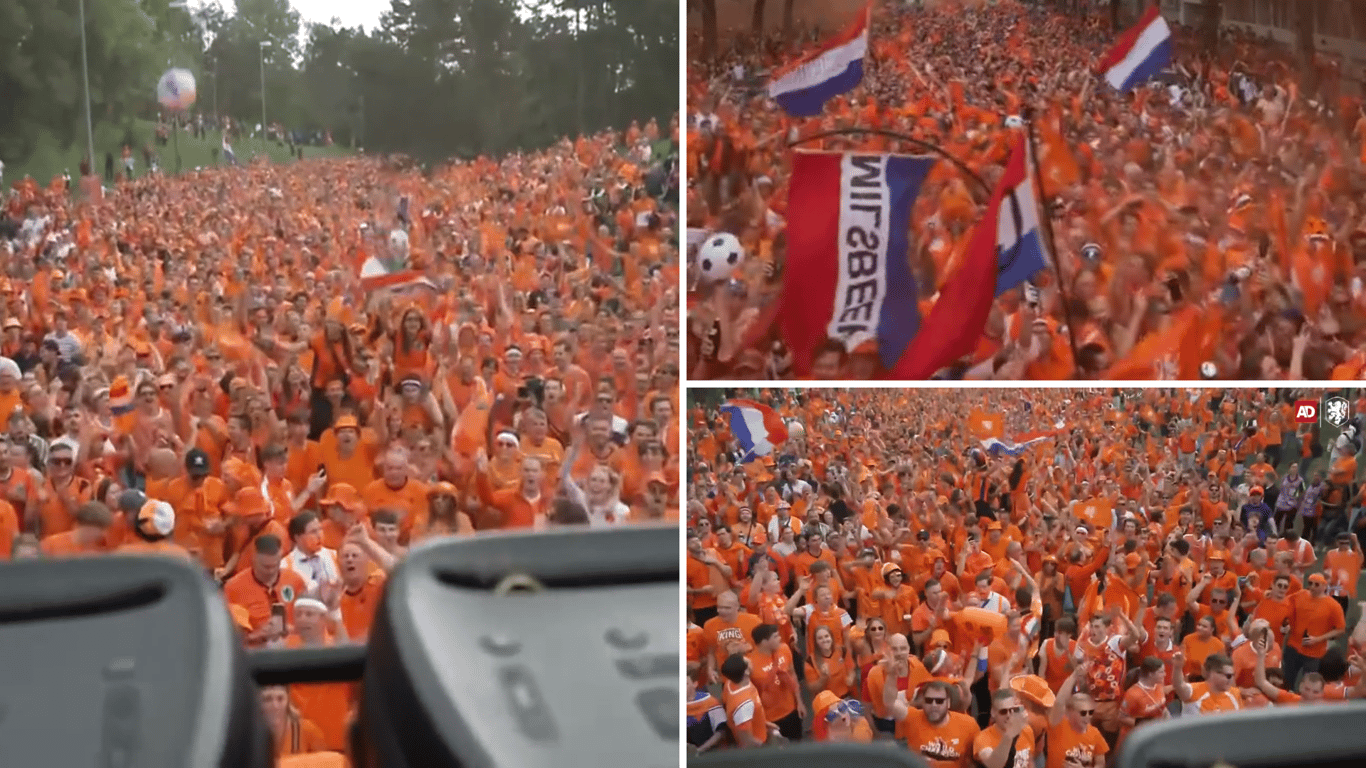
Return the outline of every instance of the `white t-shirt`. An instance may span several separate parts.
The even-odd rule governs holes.
[[[714,132],[721,126],[720,118],[714,114],[699,114],[694,116],[694,124],[696,128],[709,130]]]

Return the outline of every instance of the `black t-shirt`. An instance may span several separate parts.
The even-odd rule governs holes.
[[[841,524],[854,514],[853,510],[848,506],[842,498],[836,500],[829,506],[829,510],[837,524]]]

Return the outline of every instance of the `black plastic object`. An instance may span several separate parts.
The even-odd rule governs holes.
[[[724,750],[688,758],[687,765],[699,768],[831,768],[849,766],[860,768],[927,768],[927,762],[918,754],[908,751],[898,742],[882,741],[868,744],[838,743],[799,743],[777,748],[740,749]]]
[[[1237,768],[1308,768],[1312,766],[1366,766],[1366,704],[1352,702],[1311,705],[1282,706],[1204,716],[1187,717],[1146,725],[1133,731],[1125,740],[1118,765],[1122,768],[1209,768],[1215,765],[1231,765]]]
[[[248,652],[252,677],[259,686],[338,682],[358,682],[362,679],[366,655],[364,645],[347,644],[334,646],[287,649],[259,649]]]
[[[94,768],[267,768],[273,764],[271,742],[243,650],[217,586],[195,567],[166,557],[116,557],[20,561],[0,565],[0,766],[90,766]]]
[[[353,732],[355,768],[564,768],[568,766],[623,766],[659,768],[678,765],[680,720],[679,529],[675,526],[646,526],[615,530],[490,535],[432,543],[415,549],[390,576],[369,639],[358,727]]]

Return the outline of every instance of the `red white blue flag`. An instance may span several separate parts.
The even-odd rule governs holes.
[[[801,214],[791,216],[787,225],[787,256],[780,327],[798,376],[809,375],[817,348],[834,339],[850,352],[872,342],[884,367],[892,368],[921,329],[917,287],[908,259],[912,206],[936,158],[872,153],[795,152],[790,184],[789,210]]]
[[[795,117],[810,117],[820,114],[829,100],[852,90],[861,83],[864,73],[864,61],[868,48],[868,31],[871,9],[871,4],[861,12],[849,28],[825,43],[797,67],[773,79],[769,85],[769,93],[784,111]]]

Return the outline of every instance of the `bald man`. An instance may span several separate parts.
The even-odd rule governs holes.
[[[896,730],[895,706],[898,699],[898,693],[905,693],[907,699],[913,699],[920,686],[933,677],[919,659],[912,656],[910,642],[904,634],[896,633],[888,638],[888,655],[869,670],[867,683],[872,705],[874,726],[881,733],[894,735]]]
[[[752,631],[762,623],[758,616],[741,612],[739,599],[733,591],[727,590],[717,596],[717,615],[706,622],[703,626],[703,640],[706,649],[714,655],[716,668],[731,654],[746,654],[753,650],[752,640]]]

